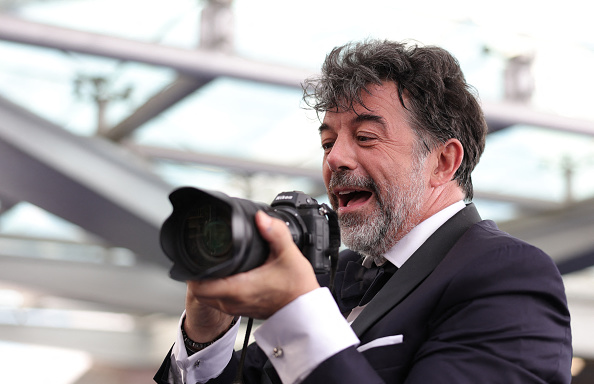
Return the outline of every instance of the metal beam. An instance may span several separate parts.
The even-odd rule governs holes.
[[[99,308],[109,311],[146,315],[157,313],[175,316],[180,315],[184,309],[185,284],[170,279],[166,268],[144,263],[127,266],[114,265],[109,263],[81,262],[46,258],[14,256],[1,252],[0,257],[0,281],[41,293],[68,299],[93,303]]]
[[[43,345],[85,352],[89,354],[94,365],[102,367],[133,369],[152,368],[152,374],[145,379],[150,380],[164,359],[175,340],[177,326],[181,312],[173,317],[154,316],[150,317],[132,317],[131,329],[125,331],[93,329],[89,327],[72,327],[66,328],[28,324],[4,324],[0,321],[0,340],[24,344]],[[247,329],[246,323],[247,319],[243,318],[240,324],[234,348],[238,350],[242,348],[243,338]],[[13,310],[17,316],[26,319],[26,311],[35,312],[36,308],[22,308],[23,313],[19,313],[19,309]],[[261,322],[256,320],[252,331],[258,327]]]
[[[308,69],[291,68],[257,62],[226,54],[200,50],[191,50],[135,41],[41,24],[0,14],[0,39],[14,42],[123,60],[127,60],[171,68],[188,75],[200,78],[214,78],[220,76],[291,87],[300,87],[304,79],[316,73],[316,70]],[[483,108],[491,133],[517,124],[524,124],[590,135],[594,135],[594,121],[564,117],[535,110],[528,106],[507,103],[483,102]]]
[[[592,319],[594,319],[594,302],[591,300],[575,300],[569,293],[568,298],[568,304],[571,315],[571,320],[572,344],[574,356],[590,359],[594,359],[594,343],[592,342],[594,339],[594,329],[592,326]]]
[[[4,196],[0,194],[0,215],[1,215],[12,208],[13,207],[20,201],[16,200],[15,200],[7,196]]]
[[[156,94],[129,116],[104,134],[103,136],[113,141],[118,142],[129,136],[133,132],[141,126],[194,92],[214,79],[211,77],[202,77],[202,78],[186,76],[181,75],[177,77],[171,84]]]
[[[169,340],[160,342],[159,338],[152,334],[150,329],[137,329],[126,332],[65,328],[41,326],[25,326],[0,324],[0,340],[37,345],[42,345],[87,352],[95,364],[126,368],[144,368],[149,367],[156,368],[161,363],[175,339],[172,331],[168,332],[170,336]],[[170,331],[176,329],[176,324],[169,322]]]
[[[200,78],[211,78],[223,76],[270,84],[293,87],[300,87],[301,81],[316,72],[309,70],[290,68],[281,66],[261,63],[226,54],[207,51],[185,49],[130,40],[36,23],[0,14],[0,40],[4,40],[19,43],[93,55],[127,61],[134,61],[152,65],[168,67],[182,73]]]
[[[288,166],[277,164],[261,162],[238,158],[186,151],[150,146],[139,145],[131,143],[126,143],[122,145],[127,148],[132,152],[147,158],[158,159],[190,164],[212,166],[243,174],[264,173],[289,176],[294,177],[305,177],[317,182],[324,188],[321,169]]]
[[[474,199],[480,199],[493,201],[510,203],[514,204],[522,215],[530,216],[536,214],[546,211],[556,210],[564,207],[566,204],[548,200],[514,195],[477,189],[475,185],[474,194]]]
[[[83,228],[116,246],[128,248],[147,261],[166,264],[166,260],[160,249],[158,238],[159,226],[171,211],[167,197],[172,188],[161,179],[151,172],[147,165],[115,145],[101,139],[76,136],[36,116],[0,97],[0,194],[16,201],[27,201]]]
[[[594,245],[591,249],[587,250],[580,255],[576,255],[566,260],[562,261],[557,265],[561,274],[567,274],[582,270],[590,267],[594,265]]]
[[[502,102],[483,102],[482,106],[489,129],[489,133],[516,125],[524,125],[547,128],[592,136],[594,135],[594,121],[588,120],[571,118],[549,113],[539,111],[527,105]]]
[[[568,204],[561,208],[498,224],[501,229],[544,250],[554,259],[556,263],[562,265],[577,257],[594,262],[593,258],[586,257],[594,252],[594,198],[572,204]],[[589,265],[581,265],[586,268]]]

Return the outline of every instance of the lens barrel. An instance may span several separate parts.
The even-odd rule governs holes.
[[[160,236],[161,246],[165,253],[174,263],[170,273],[171,277],[179,281],[196,280],[211,277],[221,277],[254,268],[258,263],[257,259],[249,254],[258,254],[266,250],[267,244],[254,230],[253,225],[247,221],[246,217],[252,217],[260,206],[247,200],[233,199],[219,192],[201,190],[189,187],[176,189],[169,197],[174,210],[162,226]],[[236,257],[237,252],[245,256]]]
[[[230,197],[220,192],[203,190],[190,187],[183,187],[172,192],[169,197],[174,210],[161,227],[160,240],[163,251],[173,262],[170,274],[173,279],[182,281],[224,277],[253,269],[264,263],[269,255],[269,244],[261,237],[254,223],[254,217],[257,211],[261,210],[285,222],[295,243],[313,265],[316,273],[325,273],[329,268],[329,224],[325,216],[328,206],[318,204],[316,200],[301,192],[284,192],[278,195],[270,206],[244,199]]]

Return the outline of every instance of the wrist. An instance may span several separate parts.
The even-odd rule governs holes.
[[[224,336],[237,322],[239,317],[235,316],[232,320],[229,326],[222,332],[210,341],[204,342],[197,342],[191,339],[187,334],[184,328],[185,318],[182,321],[181,330],[184,343],[187,352],[189,356],[213,344]]]

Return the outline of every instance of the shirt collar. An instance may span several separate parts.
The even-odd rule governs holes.
[[[390,249],[384,257],[397,267],[400,268],[410,257],[436,230],[457,213],[465,207],[465,203],[461,200],[443,209],[416,226]]]

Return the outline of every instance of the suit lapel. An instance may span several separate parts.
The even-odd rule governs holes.
[[[463,234],[474,224],[482,220],[472,202],[455,215],[434,232],[420,248],[410,257],[369,303],[362,312],[352,324],[353,329],[359,337],[385,314],[404,299],[411,292],[429,275]]]

